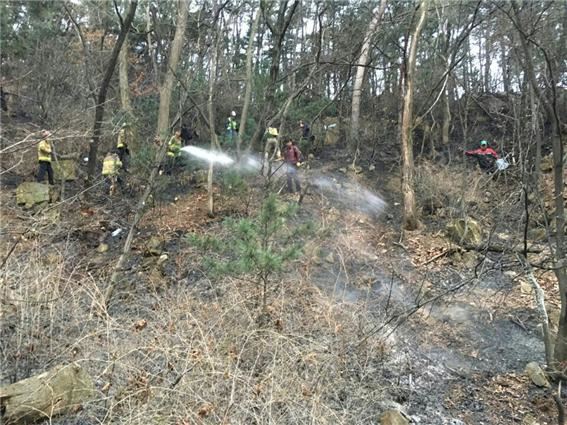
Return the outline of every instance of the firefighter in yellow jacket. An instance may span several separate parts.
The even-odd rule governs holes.
[[[171,138],[168,143],[167,159],[166,174],[171,174],[177,163],[180,156],[182,144],[181,131],[177,130]]]
[[[39,168],[37,176],[37,182],[43,182],[43,181],[47,172],[49,184],[53,186],[54,182],[53,171],[51,163],[52,161],[53,150],[51,142],[48,138],[52,135],[48,130],[42,130],[41,135],[42,139],[38,145],[38,160]]]
[[[110,195],[115,193],[119,177],[118,176],[119,171],[122,166],[122,163],[117,153],[109,152],[105,157],[103,161],[103,167],[102,174],[107,180],[110,186],[109,191]]]
[[[134,135],[132,131],[131,127],[129,123],[123,123],[118,135],[117,144],[117,153],[122,164],[122,169],[127,173],[127,168],[129,156],[130,156],[129,145],[133,141]]]

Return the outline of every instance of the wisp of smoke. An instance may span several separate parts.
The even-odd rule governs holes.
[[[193,146],[187,146],[180,149],[184,152],[198,159],[208,162],[212,162],[220,165],[227,166],[233,164],[235,161],[227,155],[221,152],[211,150],[207,150],[199,147]]]

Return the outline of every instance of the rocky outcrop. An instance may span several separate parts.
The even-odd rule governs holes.
[[[483,233],[480,224],[472,218],[468,217],[464,219],[456,219],[449,222],[446,227],[446,234],[455,242],[461,244],[472,246],[477,246],[483,241]]]
[[[409,421],[400,411],[396,410],[389,410],[384,412],[380,418],[380,425],[409,425]]]
[[[47,184],[32,182],[24,182],[17,187],[16,192],[16,201],[18,205],[24,205],[25,208],[31,208],[35,205],[49,203],[53,197],[50,193],[50,188]]]
[[[53,162],[54,179],[59,180],[73,181],[77,179],[77,161],[74,159],[59,159]]]
[[[28,378],[5,387],[0,388],[0,402],[1,406],[0,417],[3,424],[17,425],[33,423],[42,419],[50,419],[55,416],[77,411],[81,404],[92,399],[95,395],[95,389],[92,379],[82,368],[75,364],[61,365],[39,375]]]

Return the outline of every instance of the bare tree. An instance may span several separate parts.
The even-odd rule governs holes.
[[[258,8],[252,21],[246,55],[246,86],[243,109],[242,110],[240,127],[237,139],[237,154],[240,158],[242,139],[242,135],[245,133],[252,90],[253,83],[252,64],[254,41],[258,28],[262,9]]]
[[[177,5],[177,12],[176,29],[171,48],[167,71],[162,85],[160,88],[160,98],[157,129],[157,135],[162,141],[166,138],[169,132],[169,121],[171,97],[175,76],[175,71],[178,65],[184,38],[184,33],[186,27],[189,5],[185,0],[178,0]]]
[[[120,51],[125,40],[136,11],[137,5],[137,0],[131,0],[128,13],[121,27],[121,31],[114,47],[98,94],[95,112],[95,119],[93,129],[93,135],[89,150],[88,175],[87,181],[90,182],[94,176],[95,172],[98,147],[99,143],[107,93],[111,78],[113,74]]]
[[[421,9],[420,17],[410,42],[409,56],[407,59],[407,65],[401,88],[403,91],[403,106],[401,128],[400,134],[402,151],[402,185],[403,207],[403,223],[402,225],[405,230],[414,230],[420,226],[417,211],[414,188],[414,167],[412,135],[411,134],[413,115],[413,102],[414,80],[416,56],[418,40],[425,21],[427,9],[427,0],[422,0],[419,9]]]
[[[351,146],[355,146],[355,161],[359,151],[360,107],[362,93],[362,89],[366,68],[370,61],[370,49],[372,39],[378,28],[387,5],[387,0],[381,0],[380,4],[373,9],[372,18],[367,29],[356,67],[356,73],[353,85],[351,121],[350,142]]]
[[[555,209],[554,216],[556,229],[555,242],[554,265],[553,269],[558,282],[561,302],[561,308],[557,336],[554,351],[554,357],[557,362],[567,361],[567,262],[565,250],[565,209],[563,192],[564,188],[564,147],[561,132],[561,124],[557,108],[556,79],[553,70],[554,68],[550,62],[548,53],[545,48],[537,43],[524,28],[520,8],[516,1],[512,1],[514,12],[513,21],[519,33],[524,59],[524,67],[531,85],[546,113],[551,126],[551,133],[553,156],[554,191]],[[528,42],[535,45],[539,49],[546,59],[550,80],[551,97],[544,94],[538,84]]]

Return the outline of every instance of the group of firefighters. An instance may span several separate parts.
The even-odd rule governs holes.
[[[116,148],[107,153],[103,161],[102,173],[109,185],[110,194],[115,193],[120,171],[127,172],[130,153],[129,148],[134,138],[134,134],[129,123],[124,123],[118,134]],[[303,156],[300,150],[291,138],[287,138],[280,156],[286,165],[287,187],[288,192],[300,192],[301,188],[297,170],[303,161]],[[50,139],[51,133],[47,130],[41,130],[41,140],[38,145],[38,166],[37,181],[42,183],[47,173],[49,184],[54,185],[53,169],[51,165],[53,154],[53,147]],[[164,170],[166,174],[171,174],[180,155],[182,146],[192,138],[192,133],[185,128],[177,129],[168,142],[167,151],[167,162]],[[499,157],[496,151],[489,147],[487,140],[482,140],[478,149],[465,151],[465,155],[475,157],[481,169],[488,172],[493,172],[495,162]],[[230,143],[236,137],[239,129],[236,119],[236,114],[233,110],[227,120],[226,129],[226,136]],[[301,119],[299,125],[302,139],[308,140],[312,137],[309,125]],[[278,130],[274,127],[269,127],[266,132],[269,141],[278,146]]]

